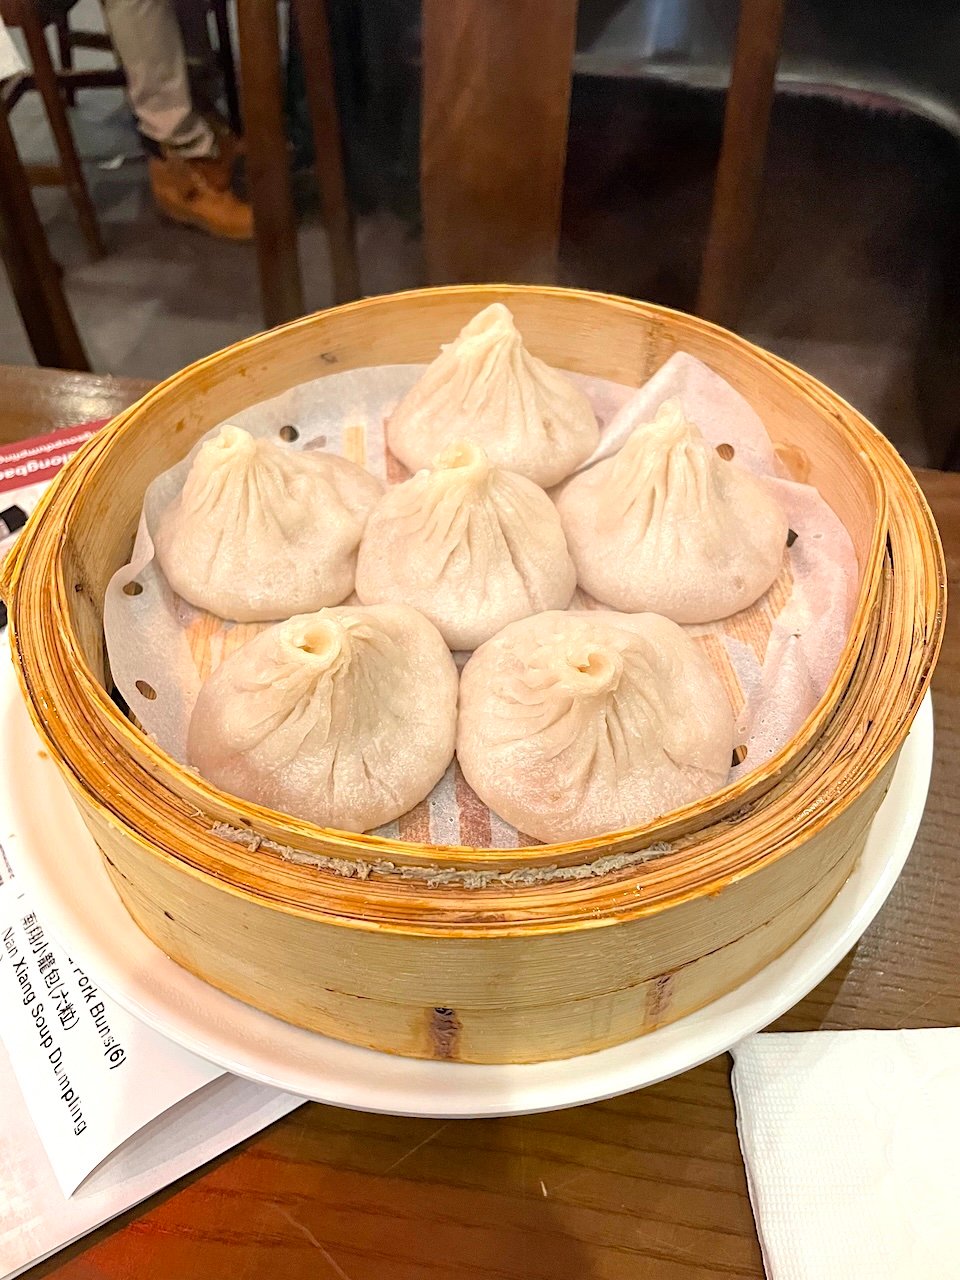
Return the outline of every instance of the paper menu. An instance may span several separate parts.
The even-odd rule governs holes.
[[[69,1196],[100,1163],[134,1133],[177,1102],[224,1073],[221,1069],[191,1054],[144,1026],[105,996],[94,981],[45,931],[42,916],[14,880],[0,886],[0,1026],[24,1098],[63,1192]]]
[[[4,560],[18,537],[27,517],[33,512],[45,490],[71,456],[103,425],[102,421],[80,426],[63,428],[38,438],[17,441],[0,447],[0,564]],[[6,607],[0,607],[0,625],[6,625]]]
[[[119,1150],[107,1158],[71,1198],[64,1197],[37,1137],[4,1046],[0,1041],[0,1279],[7,1280],[118,1215],[300,1106],[303,1099],[226,1074],[200,1089],[128,1140]]]
[[[4,850],[0,847],[0,1254],[0,1280],[11,1277],[147,1197],[301,1105],[302,1098],[235,1077],[161,1037],[107,998],[87,972],[47,934],[40,912],[17,883]]]

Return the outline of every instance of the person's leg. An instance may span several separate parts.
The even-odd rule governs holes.
[[[215,156],[216,142],[212,129],[193,104],[183,40],[171,0],[103,0],[111,36],[127,78],[129,100],[143,135],[167,151],[188,159]]]
[[[103,0],[110,33],[127,78],[129,99],[148,152],[151,189],[158,207],[170,218],[228,238],[249,239],[253,236],[251,206],[239,200],[230,188],[230,172],[235,152],[226,146],[192,99],[184,42],[171,0]]]

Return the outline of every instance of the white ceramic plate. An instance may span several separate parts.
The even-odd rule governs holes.
[[[448,1118],[523,1114],[577,1105],[644,1087],[706,1061],[777,1018],[818,984],[863,934],[892,889],[913,844],[928,791],[933,750],[933,722],[929,694],[901,754],[892,785],[874,821],[863,856],[830,907],[787,952],[737,990],[686,1018],[621,1046],[559,1062],[523,1065],[484,1066],[412,1060],[358,1048],[287,1024],[227,996],[179,967],[141,933],[116,895],[98,853],[52,760],[42,755],[10,666],[0,676],[0,732],[4,746],[0,769],[0,838],[54,934],[119,1004],[174,1041],[240,1075],[329,1104],[375,1112]]]

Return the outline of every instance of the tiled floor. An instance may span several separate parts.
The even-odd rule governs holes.
[[[928,457],[917,408],[913,367],[932,282],[939,268],[945,207],[939,195],[942,172],[951,177],[942,148],[892,126],[779,103],[771,150],[763,227],[744,330],[755,340],[813,371],[876,421],[914,463]],[[95,369],[158,378],[261,327],[253,247],[223,242],[162,222],[151,203],[136,135],[120,91],[88,91],[71,115],[109,251],[101,262],[89,261],[68,200],[58,188],[34,193],[53,251],[65,266],[65,287]],[[565,281],[689,307],[696,279],[719,123],[716,103],[693,111],[627,86],[578,82],[571,133],[561,273]],[[383,209],[360,220],[359,245],[364,292],[377,293],[421,283],[420,248],[416,230]],[[308,308],[328,306],[331,296],[324,233],[308,216],[299,236]],[[32,94],[12,117],[23,155],[34,160],[54,154],[39,102]],[[0,361],[31,362],[32,357],[5,281],[0,278]],[[94,25],[99,11],[93,0],[80,0],[78,25]]]

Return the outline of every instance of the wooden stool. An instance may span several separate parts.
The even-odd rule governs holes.
[[[253,212],[264,321],[269,327],[303,315],[304,305],[296,235],[296,223],[282,105],[278,18],[275,0],[237,0],[239,54],[249,190]],[[323,213],[330,248],[335,300],[339,303],[359,297],[360,287],[352,215],[348,200],[325,0],[291,0],[291,15],[300,38]]]
[[[104,32],[98,32],[75,30],[70,27],[69,12],[60,12],[52,19],[56,32],[60,72],[74,72],[73,53],[77,48],[109,53],[114,53],[111,38]],[[76,100],[77,86],[68,80],[64,87],[64,96],[69,106],[75,106]]]
[[[104,252],[97,218],[89,193],[66,112],[65,93],[76,84],[79,77],[73,73],[66,85],[62,84],[51,58],[45,35],[45,27],[54,24],[54,16],[37,0],[0,0],[0,16],[6,25],[20,27],[23,31],[33,66],[32,73],[9,78],[0,92],[0,112],[6,117],[27,91],[36,89],[41,95],[59,156],[59,164],[27,166],[26,171],[31,185],[61,185],[66,187],[91,254],[99,258]],[[122,72],[87,72],[83,78],[88,84],[95,75],[97,84],[123,83]]]

